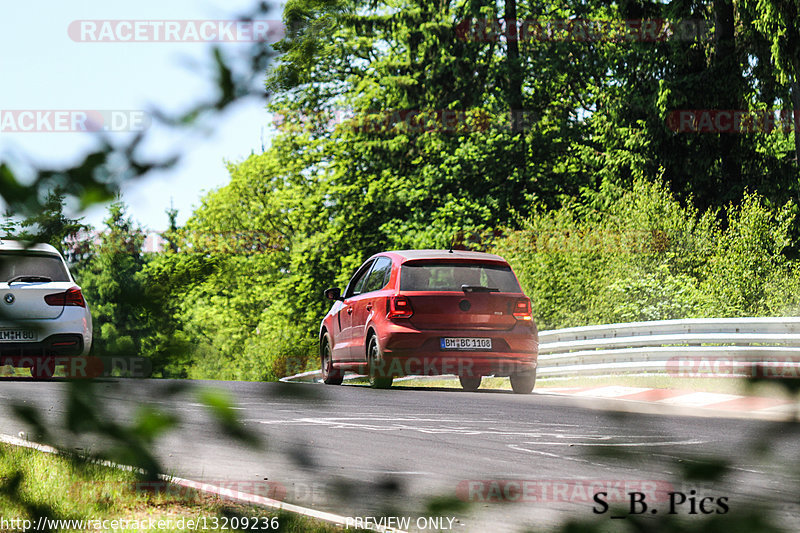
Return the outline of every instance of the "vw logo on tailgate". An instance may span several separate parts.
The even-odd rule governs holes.
[[[9,304],[13,304],[13,303],[15,300],[15,298],[13,294],[11,293],[7,293],[4,297],[4,299],[5,303]]]

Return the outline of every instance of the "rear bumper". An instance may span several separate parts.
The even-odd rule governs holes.
[[[511,354],[519,357],[492,357],[485,354],[457,355],[442,355],[438,354],[422,355],[401,355],[392,354],[384,355],[384,359],[369,371],[380,377],[398,377],[414,375],[456,375],[466,377],[489,376],[509,376],[514,374],[535,372],[537,364],[536,358],[526,354]]]
[[[0,337],[0,356],[33,356],[62,355],[67,356],[88,355],[92,344],[92,320],[87,308],[75,307],[65,307],[60,316],[55,319],[24,320],[14,321],[4,320],[0,321],[0,332],[6,331],[25,330],[34,332],[36,341],[28,341],[23,339],[15,340]],[[73,344],[69,339],[81,339],[77,344]]]
[[[461,376],[483,376],[487,375],[504,376],[535,371],[538,357],[538,334],[534,325],[527,323],[519,323],[513,329],[505,331],[459,330],[420,330],[401,324],[394,324],[378,338],[383,354],[383,361],[376,366],[376,374],[397,377],[408,375],[432,375],[453,374]],[[492,351],[464,350],[443,350],[440,345],[441,337],[457,337],[488,338],[492,339]]]
[[[0,363],[4,364],[12,364],[16,365],[15,361],[23,359],[29,359],[33,357],[50,356],[79,356],[84,354],[84,336],[77,334],[55,334],[47,337],[42,341],[36,342],[0,342]]]

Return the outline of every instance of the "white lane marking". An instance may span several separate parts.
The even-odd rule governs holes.
[[[520,451],[551,457],[560,459],[565,458],[557,454],[542,451],[538,450],[531,450],[526,448],[522,448],[517,445],[511,444],[508,447],[515,450]]]
[[[511,444],[507,446],[512,450],[518,451],[540,455],[557,459],[581,463],[603,468],[606,468],[610,465],[595,462],[582,458],[570,456],[565,456],[547,452],[544,452],[540,450],[533,450],[515,445]]]
[[[368,417],[362,418],[350,417],[320,419],[316,418],[303,418],[286,421],[263,421],[267,423],[290,423],[323,426],[333,429],[349,429],[384,432],[415,432],[424,434],[485,435],[502,438],[529,439],[547,439],[549,440],[529,441],[522,443],[543,446],[601,446],[612,447],[686,445],[706,443],[701,440],[683,440],[679,441],[659,440],[666,437],[658,435],[640,435],[566,434],[554,432],[528,431],[512,431],[495,428],[472,428],[465,426],[457,426],[421,427],[417,425],[396,423],[398,420],[414,422],[441,422],[443,419],[419,418],[388,418]],[[387,425],[352,422],[356,420],[371,422],[393,422]],[[644,442],[613,442],[621,440],[629,441],[639,439]],[[532,451],[530,452],[548,455],[546,452]],[[585,460],[580,461],[597,465]]]
[[[311,425],[318,424],[320,420],[327,421],[349,420],[360,421],[387,421],[394,422],[398,421],[419,422],[442,422],[466,424],[494,424],[498,422],[497,418],[468,420],[463,419],[437,418],[427,418],[430,413],[418,414],[407,414],[403,417],[379,417],[369,413],[356,413],[349,417],[336,417],[280,419],[241,418],[242,423],[257,423],[267,425]],[[565,431],[575,428],[585,429],[586,424],[572,424],[538,421],[526,422],[527,424],[541,428],[545,428],[555,431]],[[619,426],[605,425],[593,425],[594,430],[618,430]],[[294,413],[296,410],[285,409],[281,411]]]
[[[543,436],[552,436],[561,439],[572,439],[595,440],[602,441],[614,439],[629,439],[640,438],[644,439],[653,438],[658,438],[658,436],[650,435],[586,435],[588,434],[580,435],[570,435],[546,433],[540,433],[535,436],[545,437]]]
[[[687,406],[701,407],[722,402],[741,398],[741,396],[728,394],[700,392],[695,392],[656,401],[655,403],[664,404]]]
[[[201,482],[175,477],[166,477],[168,481],[178,485],[198,490],[241,502],[255,504],[274,509],[293,512],[342,526],[346,526],[353,523],[352,518],[348,519],[344,516],[312,509],[253,494],[246,493]],[[365,528],[382,533],[394,532],[405,533],[401,530],[378,525],[366,524]]]
[[[799,406],[795,404],[786,404],[759,409],[756,412],[763,413],[791,414],[793,414],[796,412]]]
[[[464,422],[464,420],[450,419],[417,418],[415,417],[389,417],[385,418],[377,417],[327,417],[325,418],[301,418],[289,420],[247,420],[264,424],[316,423],[329,424],[335,421],[350,421],[348,420],[359,421],[366,420],[379,422],[383,421],[396,422],[449,422],[453,423]]]
[[[287,424],[327,426],[331,429],[353,429],[384,432],[393,431],[413,431],[425,434],[489,435],[529,438],[542,438],[600,440],[641,438],[646,439],[659,437],[651,435],[608,435],[586,434],[574,435],[550,432],[532,431],[511,431],[492,427],[484,428],[472,428],[465,426],[456,426],[422,427],[414,425],[396,423],[397,421],[420,422],[439,422],[444,421],[451,422],[451,420],[429,419],[362,418],[345,417],[347,418],[303,418],[285,421],[269,421],[249,420],[266,424],[282,423]],[[354,420],[362,420],[366,422],[381,421],[394,423],[387,425],[351,422]]]
[[[58,454],[59,450],[50,446],[26,440],[16,437],[10,435],[0,434],[0,441],[7,444],[29,448],[45,453]]]
[[[531,444],[545,446],[552,445],[565,446],[595,446],[618,447],[662,446],[675,445],[689,445],[704,444],[709,441],[695,440],[667,441],[629,442],[627,443],[600,442],[543,442],[539,441],[525,442],[522,444]]]
[[[573,396],[593,397],[606,398],[611,398],[633,394],[650,390],[649,388],[629,387],[621,386],[608,386],[606,387],[601,387],[575,393],[570,395]]]
[[[650,454],[655,457],[660,457],[667,458],[673,460],[686,462],[690,462],[700,463],[700,461],[691,460],[685,457],[674,456],[667,454]],[[726,468],[732,470],[736,470],[751,473],[767,475],[766,471],[757,470],[749,469],[737,466],[727,465]]]
[[[370,473],[385,474],[410,475],[421,475],[432,476],[436,474],[431,472],[411,471],[395,471],[379,469],[368,468],[348,467],[348,471],[354,471]]]
[[[199,403],[193,403],[189,402],[183,405],[185,406],[206,408],[209,407],[205,404]],[[246,408],[242,407],[233,406],[229,409],[236,410],[246,410]],[[161,403],[165,403],[167,402],[163,402]]]

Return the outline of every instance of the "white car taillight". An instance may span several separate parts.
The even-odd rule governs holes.
[[[51,294],[45,296],[44,299],[47,304],[51,306],[71,306],[86,307],[86,303],[79,288],[72,288],[64,292]]]

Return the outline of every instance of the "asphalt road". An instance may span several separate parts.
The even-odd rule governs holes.
[[[456,531],[517,531],[524,528],[548,532],[566,519],[629,522],[610,518],[627,514],[631,506],[627,492],[644,492],[649,509],[639,519],[656,520],[670,510],[669,492],[684,494],[687,500],[679,506],[680,495],[673,495],[676,513],[687,520],[701,520],[700,500],[711,514],[735,516],[755,504],[764,515],[791,527],[800,515],[799,428],[794,424],[732,418],[686,416],[669,407],[573,398],[542,394],[522,396],[503,391],[470,393],[449,389],[406,389],[374,390],[359,386],[233,382],[191,382],[192,389],[175,395],[168,390],[175,382],[152,380],[111,380],[96,384],[102,408],[117,421],[130,420],[138,406],[148,403],[180,417],[180,427],[158,441],[158,452],[167,473],[280,498],[307,507],[353,517],[408,517],[412,531],[428,525]],[[39,408],[52,428],[64,427],[66,382],[4,381],[0,387],[3,409],[0,419],[0,433],[15,436],[24,431],[32,441],[36,436],[9,412],[9,404],[22,403]],[[255,450],[231,441],[210,418],[205,407],[197,401],[197,390],[207,386],[229,391],[234,398],[240,418],[247,428],[263,437],[266,446]],[[730,465],[722,479],[681,481],[680,472],[720,458]],[[62,438],[72,446],[97,451],[104,445],[96,436],[74,436],[62,431]],[[592,512],[602,507],[592,497],[604,490],[610,503],[621,498],[620,508],[599,515]],[[469,505],[433,511],[430,505],[449,501]],[[453,521],[432,522],[420,519],[441,515]],[[654,412],[620,412],[621,405],[629,409]],[[692,500],[697,514],[690,514]]]

